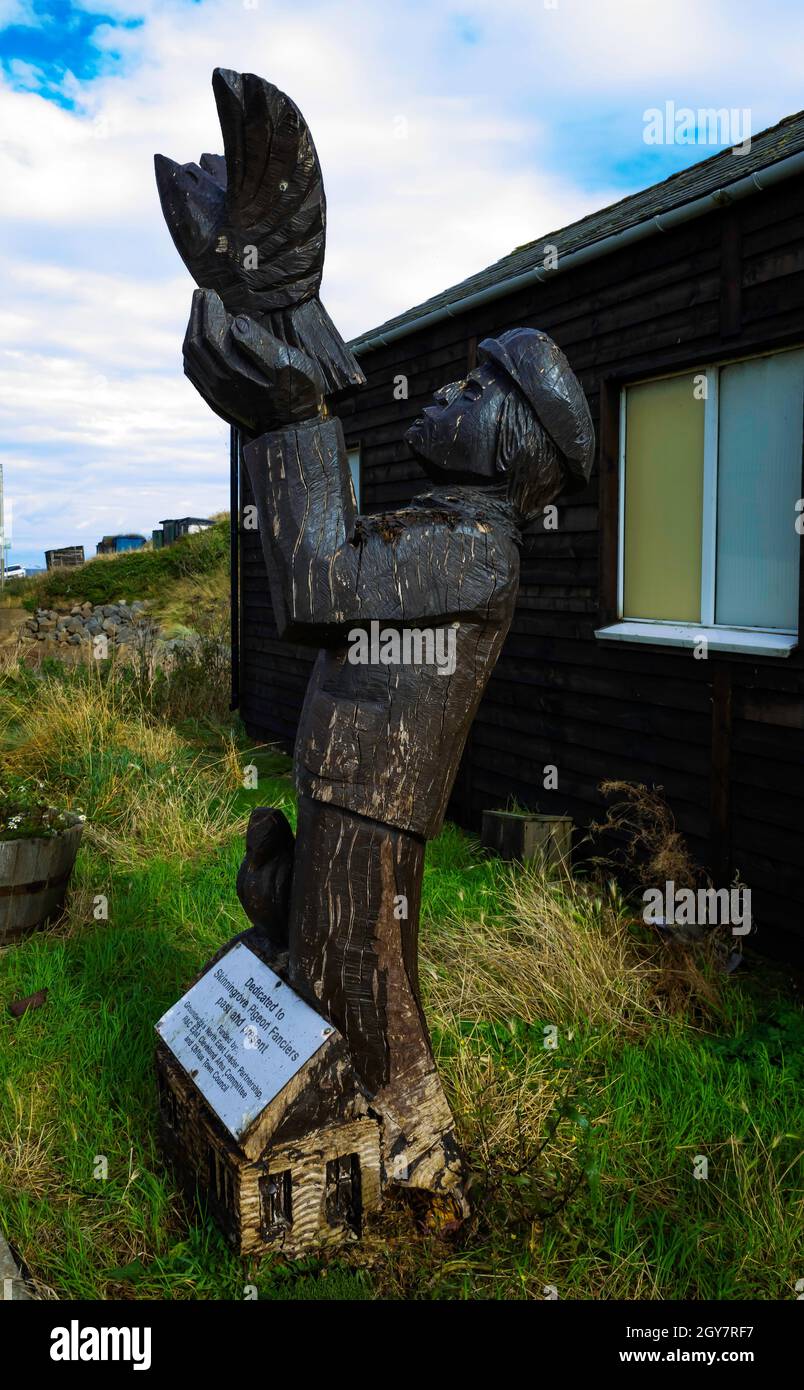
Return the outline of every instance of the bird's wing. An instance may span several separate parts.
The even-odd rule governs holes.
[[[318,292],[322,273],[325,247],[326,205],[320,166],[308,125],[293,101],[272,84],[255,75],[216,68],[213,77],[213,87],[224,140],[227,186],[227,210],[234,246],[250,289],[260,297],[264,310],[288,308],[305,301]],[[250,256],[243,250],[252,247]]]

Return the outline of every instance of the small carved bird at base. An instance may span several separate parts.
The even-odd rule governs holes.
[[[288,913],[295,844],[293,833],[284,813],[280,809],[260,807],[252,810],[246,834],[246,852],[237,875],[236,890],[243,909],[257,931],[277,954],[286,950],[288,942]]]

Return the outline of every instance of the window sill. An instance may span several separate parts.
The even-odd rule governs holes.
[[[798,646],[797,634],[722,627],[710,627],[639,620],[623,620],[604,628],[596,629],[595,636],[600,640],[684,647],[691,649],[705,637],[709,652],[733,652],[763,656],[786,657]]]

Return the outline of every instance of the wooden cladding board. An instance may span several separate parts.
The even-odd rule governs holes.
[[[752,890],[759,946],[790,957],[804,950],[804,891],[799,870],[804,844],[804,663],[800,650],[786,659],[733,656],[697,661],[688,650],[596,642],[593,629],[616,615],[618,401],[621,382],[804,342],[804,179],[798,178],[641,243],[398,340],[361,358],[369,384],[340,408],[348,444],[361,446],[364,511],[396,508],[428,485],[403,443],[403,432],[437,386],[463,376],[483,338],[520,324],[543,328],[563,347],[587,394],[601,445],[590,487],[560,508],[557,531],[531,526],[522,553],[522,578],[516,618],[470,735],[449,812],[459,822],[479,829],[483,809],[504,806],[512,795],[539,813],[572,816],[580,830],[576,852],[583,855],[583,829],[603,811],[600,781],[620,777],[662,787],[694,854],[720,872],[739,873]],[[290,745],[314,654],[277,642],[258,536],[243,532],[241,560],[243,636],[240,707],[250,733]],[[558,789],[545,790],[543,768],[550,763],[558,768]],[[395,399],[394,382],[407,377],[408,399]]]

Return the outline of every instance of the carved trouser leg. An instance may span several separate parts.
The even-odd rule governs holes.
[[[289,966],[291,984],[318,1004],[347,1039],[356,1071],[384,1118],[388,1179],[427,1189],[442,1190],[458,1187],[462,1176],[451,1114],[438,1077],[420,1000],[417,965],[418,925],[425,844],[420,838],[304,796],[300,800],[290,917]]]

